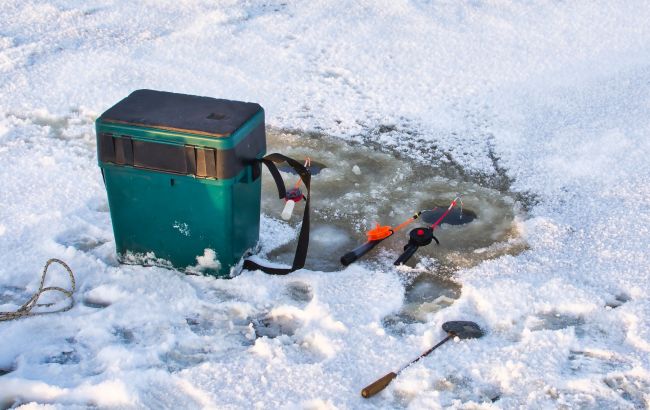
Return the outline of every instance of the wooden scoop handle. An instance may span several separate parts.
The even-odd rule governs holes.
[[[369,398],[373,396],[381,391],[398,375],[392,371],[384,376],[362,389],[361,394],[364,398]]]

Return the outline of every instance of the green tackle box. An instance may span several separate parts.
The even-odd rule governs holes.
[[[261,182],[261,168],[258,160],[266,154],[264,111],[259,104],[149,90],[137,90],[102,114],[96,121],[98,159],[106,187],[118,258],[122,263],[165,266],[188,272],[198,272],[228,277],[241,258],[258,243],[259,233]]]

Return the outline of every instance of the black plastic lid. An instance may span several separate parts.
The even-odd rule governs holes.
[[[135,91],[102,114],[100,120],[107,122],[124,123],[211,136],[223,138],[229,136],[261,109],[259,104],[174,93],[143,89]]]

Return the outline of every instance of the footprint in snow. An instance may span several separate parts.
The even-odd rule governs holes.
[[[650,390],[650,382],[637,376],[616,374],[618,375],[605,377],[604,382],[609,388],[613,390],[624,400],[629,403],[635,408],[647,408],[648,402],[648,393]]]
[[[257,338],[263,337],[274,338],[283,335],[293,336],[298,328],[302,326],[302,321],[294,316],[281,314],[279,315],[267,315],[252,320],[253,329]]]
[[[611,299],[607,301],[606,306],[608,308],[614,309],[619,307],[631,300],[631,298],[627,295],[623,293],[622,293],[615,296]]]
[[[529,325],[531,331],[552,330],[561,330],[570,327],[574,327],[576,336],[579,337],[583,337],[585,333],[584,324],[585,326],[585,321],[583,317],[570,315],[551,311],[552,312],[539,313],[531,320],[534,322]]]
[[[579,374],[606,374],[612,372],[618,372],[631,370],[632,366],[629,361],[614,352],[591,349],[583,350],[571,350],[568,359],[568,365],[572,373]]]
[[[82,234],[77,236],[69,237],[63,237],[58,239],[58,242],[63,245],[68,247],[72,247],[79,250],[83,252],[87,252],[92,250],[108,242],[108,240],[104,239],[97,238],[90,235]]]
[[[224,319],[215,317],[212,315],[205,315],[197,314],[190,317],[186,318],[186,322],[190,329],[193,333],[199,336],[212,336],[216,334],[218,329],[220,323],[222,328],[226,328],[227,324],[224,323]]]
[[[468,404],[472,408],[476,407],[476,403],[488,404],[493,403],[500,399],[502,394],[501,390],[497,387],[493,385],[479,382],[467,376],[461,376],[450,374],[443,378],[432,381],[431,387],[435,389],[439,394],[440,404],[445,407],[452,407],[456,403]],[[412,385],[408,382],[403,389],[399,384],[395,386],[394,393],[398,402],[394,407],[401,407],[408,404],[418,395],[417,391],[412,390]]]
[[[115,329],[114,327],[113,335],[118,339],[120,343],[126,345],[131,344],[135,341],[135,337],[133,331],[130,329],[120,327],[116,327]]]
[[[312,286],[308,284],[303,282],[296,281],[290,282],[287,286],[286,292],[291,299],[297,302],[300,302],[305,304],[309,302],[313,299],[313,291]]]
[[[15,365],[11,365],[13,366],[4,367],[0,367],[0,377],[10,373],[14,371],[15,369]]]
[[[83,224],[86,226],[78,226],[70,229],[60,234],[56,239],[57,242],[62,245],[68,247],[72,247],[84,252],[90,251],[110,241],[111,239],[105,235],[103,231],[101,231],[97,228]],[[94,232],[88,232],[90,231],[96,231]]]
[[[230,346],[237,347],[244,347],[252,345],[255,339],[254,331],[252,327],[250,318],[231,318],[208,313],[206,314],[196,314],[186,318],[186,322],[191,332],[202,338],[215,338],[215,342],[220,342],[227,341]]]
[[[14,286],[0,286],[0,305],[9,303],[16,304],[23,304],[25,299],[26,301],[29,297],[28,293],[25,288],[18,287]],[[23,300],[23,302],[20,301]]]
[[[58,354],[47,357],[44,361],[44,363],[51,364],[58,364],[63,365],[76,364],[80,363],[81,359],[79,355],[75,349],[63,351]]]
[[[95,309],[102,309],[107,307],[110,306],[110,303],[103,301],[96,300],[91,298],[85,298],[82,300],[82,304],[87,307]]]
[[[176,372],[201,364],[209,359],[209,351],[205,348],[194,349],[182,346],[176,346],[160,356],[160,360],[164,363],[165,367],[171,372]]]

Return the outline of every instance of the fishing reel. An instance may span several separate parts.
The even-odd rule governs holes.
[[[286,221],[290,220],[296,203],[306,199],[300,188],[303,179],[299,178],[292,189],[287,189],[285,197],[285,205],[281,214],[282,219],[286,220]],[[304,166],[307,170],[311,172],[311,160],[308,156],[305,161]]]
[[[409,233],[409,242],[404,247],[404,251],[393,264],[396,266],[404,264],[412,257],[419,247],[428,245],[434,240],[438,246],[440,244],[439,240],[433,235],[433,228],[430,227],[414,228]]]
[[[281,217],[285,220],[289,220],[292,214],[296,203],[302,200],[306,199],[300,188],[297,187],[292,189],[287,190],[285,198],[285,205],[281,214]]]

